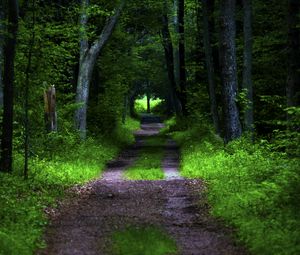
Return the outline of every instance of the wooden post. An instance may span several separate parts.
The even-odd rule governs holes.
[[[44,92],[45,113],[45,120],[46,128],[47,132],[52,132],[57,131],[57,122],[56,103],[56,91],[54,85]]]

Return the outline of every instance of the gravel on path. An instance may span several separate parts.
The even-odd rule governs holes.
[[[243,248],[236,245],[231,237],[232,230],[224,228],[220,222],[210,216],[205,197],[206,185],[200,180],[186,180],[180,177],[178,172],[179,158],[179,149],[171,139],[167,140],[165,148],[166,152],[162,165],[166,176],[166,180],[156,181],[134,181],[122,180],[122,174],[125,168],[132,164],[137,157],[144,140],[149,136],[158,134],[159,130],[163,125],[154,118],[154,122],[146,118],[147,121],[143,121],[142,128],[136,134],[137,143],[125,151],[115,160],[109,163],[103,177],[84,186],[72,189],[73,196],[59,206],[51,216],[51,220],[45,235],[47,246],[44,250],[40,250],[36,254],[43,255],[110,255],[111,237],[116,231],[120,231],[129,226],[157,226],[163,229],[176,241],[180,255],[241,255],[246,254]]]

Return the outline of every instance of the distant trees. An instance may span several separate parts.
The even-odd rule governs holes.
[[[7,6],[7,14],[8,18],[7,31],[8,34],[5,38],[5,43],[3,49],[4,58],[3,79],[3,86],[4,84],[3,93],[4,98],[3,111],[2,129],[1,146],[1,152],[0,171],[12,172],[12,159],[13,125],[13,112],[14,104],[13,106],[14,90],[14,61],[15,57],[17,36],[18,26],[18,5],[17,0],[9,0]]]
[[[75,125],[79,132],[82,139],[86,139],[87,113],[87,108],[89,93],[89,88],[91,81],[94,68],[96,61],[101,51],[111,36],[125,3],[125,0],[122,1],[119,7],[115,9],[113,16],[109,17],[106,21],[101,33],[97,39],[89,47],[88,36],[86,31],[88,19],[87,8],[89,4],[89,0],[82,0],[82,12],[80,22],[81,27],[80,44],[80,56],[78,77],[77,86],[76,99],[76,103],[80,104],[79,108],[75,111]]]
[[[282,106],[298,107],[300,99],[300,22],[299,18],[300,2],[295,0],[279,1],[268,6],[262,1],[240,0],[239,4],[243,3],[243,9],[235,8],[236,0],[167,0],[155,1],[151,0],[129,1],[124,9],[124,0],[93,2],[88,0],[60,1],[35,1],[36,8],[32,8],[34,1],[0,1],[0,92],[0,100],[4,93],[4,105],[1,109],[2,118],[1,147],[1,171],[11,171],[12,135],[15,134],[15,149],[23,156],[24,148],[24,136],[27,123],[24,119],[30,120],[30,146],[25,149],[28,155],[38,154],[43,156],[49,149],[44,140],[48,139],[55,144],[56,135],[71,134],[76,138],[77,130],[83,140],[86,136],[88,125],[91,135],[104,131],[111,132],[119,123],[121,119],[125,122],[127,112],[134,114],[134,100],[149,91],[151,97],[158,96],[165,99],[166,112],[196,119],[201,116],[209,117],[216,131],[228,142],[241,136],[243,127],[245,131],[260,135],[270,135],[274,129],[285,130],[286,116]],[[48,130],[58,130],[58,133],[48,134],[45,130],[42,94],[44,90],[54,85],[56,89],[59,126],[52,125]],[[78,16],[78,6],[81,6],[79,34],[77,24]],[[17,2],[21,3],[19,18],[23,21],[18,23]],[[35,9],[36,23],[32,30],[31,21]],[[15,58],[16,42],[16,35],[18,30],[18,46]],[[238,94],[238,82],[243,90]],[[37,33],[33,44],[32,33]],[[289,116],[298,111],[291,109]],[[253,18],[252,9],[258,14]],[[240,44],[237,51],[235,42]],[[44,146],[39,152],[40,143]],[[149,82],[146,91],[145,82]],[[51,114],[53,121],[56,114]]]
[[[237,72],[236,49],[235,38],[236,34],[235,13],[236,1],[234,0],[225,0],[221,2],[220,30],[220,44],[222,75],[222,86],[223,106],[224,136],[226,143],[241,136],[242,132],[239,117],[239,111],[237,105],[237,93],[238,85]]]

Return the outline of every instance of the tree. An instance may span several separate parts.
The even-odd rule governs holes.
[[[185,1],[183,0],[178,0],[178,17],[179,29],[178,27],[179,35],[179,44],[178,48],[179,62],[179,86],[180,88],[179,99],[181,103],[182,111],[182,112],[185,117],[187,114],[187,93],[186,82],[186,78],[185,47],[185,25],[184,21],[185,13]]]
[[[299,63],[300,55],[300,33],[299,22],[300,2],[297,0],[289,0],[288,5],[288,74],[286,90],[287,102],[287,107],[300,106],[300,76],[299,72],[300,68],[300,61]]]
[[[25,113],[24,120],[24,178],[26,179],[28,178],[29,150],[29,92],[30,80],[30,76],[32,69],[32,61],[33,49],[35,41],[35,32],[36,4],[35,0],[33,0],[32,5],[32,16],[31,29],[30,44],[28,54],[28,61],[26,66],[25,77],[25,96],[24,94],[25,100],[24,108]]]
[[[0,108],[2,108],[3,104],[3,79],[2,75],[3,69],[3,49],[4,39],[2,35],[4,30],[4,10],[4,5],[3,1],[0,1]]]
[[[164,5],[164,9],[162,17],[162,41],[164,49],[166,62],[167,69],[169,82],[170,91],[168,100],[172,106],[173,110],[176,114],[180,114],[180,108],[178,104],[178,98],[177,96],[179,95],[176,82],[174,66],[174,54],[172,41],[169,29],[169,24],[167,12],[167,3],[165,0]]]
[[[205,55],[207,72],[208,82],[208,89],[210,101],[210,109],[213,122],[216,132],[220,135],[219,117],[216,96],[216,86],[215,81],[214,64],[212,52],[211,41],[212,22],[213,16],[214,0],[202,0],[203,16],[203,38]]]
[[[223,107],[224,128],[225,134],[224,133],[225,142],[228,142],[241,136],[241,125],[239,119],[239,113],[236,101],[238,84],[237,77],[236,47],[235,40],[236,33],[235,16],[235,8],[236,0],[225,0],[221,2],[220,30],[220,47],[221,57],[220,55],[222,70],[222,85]]]
[[[0,171],[11,172],[12,170],[12,150],[13,128],[13,109],[14,87],[14,62],[16,47],[17,36],[18,26],[18,5],[17,0],[9,0],[7,6],[8,20],[7,29],[8,35],[5,40],[5,43],[3,51],[4,53],[4,63],[3,82],[4,86],[3,91],[4,98],[3,107],[3,123],[2,128],[1,151]]]
[[[78,78],[77,84],[76,101],[80,106],[75,113],[75,124],[77,129],[80,133],[80,137],[85,140],[86,136],[86,132],[87,108],[89,93],[89,88],[92,77],[93,72],[96,61],[101,51],[111,36],[112,34],[125,3],[125,0],[122,0],[121,4],[115,11],[113,16],[109,17],[106,21],[101,33],[99,37],[89,46],[87,33],[86,30],[87,23],[88,21],[87,8],[89,4],[89,0],[82,0],[82,12],[80,22],[81,27],[80,44],[80,56]]]
[[[244,116],[244,125],[246,130],[253,133],[254,118],[253,115],[253,94],[252,71],[252,0],[243,0],[244,18],[243,28],[244,32],[244,48],[243,71],[243,79],[242,88],[246,91],[246,95],[247,103]]]

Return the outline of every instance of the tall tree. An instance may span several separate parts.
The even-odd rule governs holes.
[[[186,76],[185,55],[185,25],[184,21],[185,15],[185,1],[183,0],[178,0],[178,19],[179,29],[178,27],[179,33],[179,44],[178,48],[179,60],[179,84],[180,88],[179,99],[181,103],[182,111],[183,115],[187,116],[187,95],[186,80]]]
[[[203,38],[205,55],[207,71],[208,81],[208,89],[210,101],[210,106],[211,114],[215,130],[219,135],[220,133],[219,117],[216,97],[216,84],[215,79],[214,64],[212,52],[211,41],[211,36],[213,28],[212,21],[213,17],[214,5],[214,0],[202,0],[203,18]]]
[[[78,76],[76,98],[76,103],[81,104],[79,108],[75,111],[75,124],[80,133],[80,137],[85,140],[86,136],[86,130],[87,108],[89,93],[89,88],[91,81],[94,68],[96,61],[101,51],[111,36],[112,34],[125,3],[125,0],[122,0],[121,4],[115,11],[113,15],[107,19],[100,35],[97,40],[95,40],[89,47],[88,37],[86,32],[88,19],[87,8],[89,4],[89,0],[82,0],[82,12],[80,22],[81,27],[80,44],[80,56],[79,71]]]
[[[287,100],[287,106],[289,107],[296,106],[300,106],[300,60],[299,62],[300,56],[300,34],[299,19],[300,5],[300,1],[296,0],[289,0],[288,5],[288,74],[286,90]]]
[[[18,5],[17,0],[10,0],[7,5],[7,9],[8,19],[7,29],[8,35],[5,40],[4,51],[4,61],[3,84],[4,85],[3,92],[4,97],[3,108],[3,123],[2,127],[1,150],[1,154],[0,171],[12,172],[12,150],[13,128],[13,108],[14,86],[14,63],[16,46],[18,26]]]
[[[4,107],[3,106],[3,75],[2,77],[3,69],[3,50],[4,40],[3,36],[4,28],[4,21],[5,17],[4,10],[4,5],[3,1],[0,1],[0,108]]]
[[[220,30],[220,49],[221,57],[220,55],[222,70],[222,89],[223,103],[224,127],[225,135],[224,133],[225,142],[228,142],[232,140],[241,136],[241,125],[239,119],[239,113],[236,101],[238,84],[237,77],[236,47],[235,40],[236,33],[235,14],[236,0],[222,0],[221,3]]]
[[[172,110],[178,114],[180,114],[180,108],[178,104],[178,99],[177,97],[179,93],[178,92],[175,75],[174,66],[174,56],[173,45],[170,32],[169,29],[169,22],[167,12],[168,9],[166,0],[164,2],[164,8],[162,18],[162,41],[164,49],[165,56],[168,74],[169,84],[170,88],[169,101],[173,108]]]
[[[173,45],[173,51],[174,67],[174,71],[175,81],[178,87],[179,85],[179,75],[180,71],[179,64],[179,48],[178,50],[179,42],[179,31],[178,12],[178,0],[174,0],[173,3],[173,17],[174,33],[175,35],[173,39],[172,37]]]
[[[245,110],[244,119],[244,125],[246,130],[253,133],[254,118],[253,113],[253,93],[252,70],[252,43],[253,45],[252,38],[252,0],[243,0],[244,18],[243,28],[244,34],[244,48],[243,71],[243,79],[242,88],[246,90],[247,105]]]

